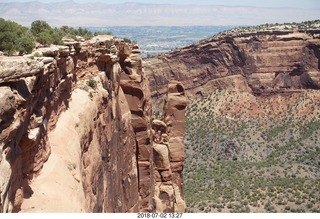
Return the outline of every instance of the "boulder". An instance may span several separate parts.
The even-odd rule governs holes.
[[[17,81],[23,78],[39,74],[43,72],[44,66],[45,65],[41,62],[23,57],[7,57],[4,56],[0,57],[0,83]]]
[[[157,170],[169,170],[170,168],[169,153],[168,148],[167,146],[162,144],[158,144],[154,143],[153,148],[154,158],[155,166]]]

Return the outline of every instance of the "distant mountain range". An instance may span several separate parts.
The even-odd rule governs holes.
[[[45,20],[51,25],[56,26],[66,25],[73,26],[157,26],[161,25],[165,26],[204,25],[252,25],[264,23],[298,22],[308,20],[319,19],[320,9],[275,8],[244,7],[240,6],[235,7],[211,5],[185,5],[163,4],[149,4],[131,3],[115,4],[97,3],[83,4],[70,1],[55,3],[41,3],[33,0],[33,2],[21,3],[9,2],[11,3],[0,3],[0,17],[12,20],[26,26],[30,26],[31,22],[38,19]]]

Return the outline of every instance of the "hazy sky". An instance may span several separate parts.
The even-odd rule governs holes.
[[[83,3],[88,3],[84,5],[68,3],[62,4],[62,3],[35,5],[12,4],[8,7],[0,7],[0,17],[18,22],[23,25],[28,26],[35,20],[45,20],[54,26],[68,25],[71,26],[106,26],[106,24],[113,26],[159,26],[163,25],[167,26],[206,25],[254,25],[266,23],[300,22],[303,21],[320,19],[320,0],[215,0],[103,0],[73,0],[74,2]],[[123,3],[127,2],[148,3],[153,5],[122,5],[120,11],[118,5],[103,6],[93,2],[102,2],[108,4]],[[0,0],[0,2],[30,2],[31,0]],[[49,3],[66,1],[67,0],[32,0],[43,2]],[[158,5],[156,4],[173,4],[171,5]]]
[[[306,8],[320,8],[320,0],[73,0],[74,2],[83,3],[102,2],[114,4],[114,3],[137,2],[141,3],[160,4],[208,4],[216,5],[239,6],[244,6],[267,7],[283,7]],[[31,0],[0,0],[0,2],[27,2]],[[56,2],[63,1],[65,0],[37,0],[43,2]]]

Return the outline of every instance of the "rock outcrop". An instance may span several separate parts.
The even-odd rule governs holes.
[[[73,69],[67,72],[66,66],[73,63],[72,59],[64,59],[57,62],[44,65],[44,63],[33,60],[20,57],[6,57],[2,56],[0,59],[0,90],[1,103],[0,148],[1,155],[0,170],[0,191],[1,195],[0,206],[0,211],[6,212],[11,211],[15,212],[19,210],[24,196],[28,193],[28,181],[33,178],[35,174],[39,172],[50,154],[50,145],[48,142],[48,133],[53,127],[59,114],[68,107],[68,103],[74,81],[74,74]],[[50,69],[52,65],[55,65],[55,72]]]
[[[155,120],[153,122],[154,137],[155,143],[153,149],[154,153],[155,169],[156,182],[154,202],[155,202],[155,207],[157,212],[185,212],[186,206],[184,199],[182,170],[184,165],[184,137],[185,119],[186,99],[183,85],[179,82],[175,81],[171,81],[168,86],[167,97],[163,112],[164,114],[163,121]]]
[[[154,193],[153,156],[152,150],[153,144],[153,139],[151,123],[152,108],[151,105],[151,98],[148,81],[143,74],[141,61],[140,50],[135,46],[129,56],[123,58],[123,62],[122,66],[127,74],[123,76],[120,84],[130,108],[132,125],[135,138],[136,154],[138,173],[140,204],[140,211],[145,212],[149,212],[153,210],[152,203],[152,197]]]
[[[183,137],[185,100],[183,86],[178,83],[169,88],[167,115],[165,121],[159,124],[165,128],[159,138],[165,138],[165,141],[153,141],[158,138],[154,130],[156,122],[152,122],[152,106],[148,80],[144,75],[139,47],[110,36],[98,36],[88,41],[67,41],[64,46],[54,46],[39,49],[30,57],[0,57],[0,212],[121,212],[184,211],[183,183],[181,174],[183,167]],[[161,170],[158,165],[165,162],[166,172]],[[158,144],[163,144],[166,150],[159,152]],[[163,181],[159,181],[158,175],[163,174]],[[166,201],[170,201],[170,206],[165,208]],[[170,194],[170,200],[165,197]],[[157,198],[162,204],[158,205]]]
[[[194,45],[166,54],[151,58],[145,59],[145,72],[150,81],[152,97],[156,100],[160,98],[164,98],[166,91],[165,87],[170,80],[179,80],[184,84],[187,96],[192,97],[199,95],[205,95],[215,89],[225,89],[249,92],[259,95],[268,95],[273,93],[286,92],[297,92],[301,89],[310,88],[320,89],[320,55],[319,51],[320,45],[320,30],[283,30],[279,31],[275,30],[259,30],[241,33],[235,32],[226,32],[218,35]]]

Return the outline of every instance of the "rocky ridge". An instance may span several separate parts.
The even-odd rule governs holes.
[[[182,174],[184,157],[183,146],[184,111],[186,105],[183,86],[175,81],[169,87],[167,115],[164,121],[152,121],[151,98],[148,79],[144,75],[139,47],[110,36],[98,36],[88,41],[66,41],[64,46],[52,46],[48,48],[40,48],[29,57],[12,57],[0,56],[0,114],[1,118],[0,151],[0,212],[151,212],[156,211],[185,212]],[[166,128],[161,135],[168,141],[158,141],[154,130],[157,123]],[[165,169],[161,169],[160,163],[165,164]],[[157,150],[161,142],[163,150]],[[69,196],[70,200],[64,197]]]
[[[180,49],[176,51],[155,57],[145,59],[145,72],[150,81],[153,99],[157,100],[165,96],[166,86],[170,80],[179,80],[184,84],[187,97],[203,96],[215,89],[225,89],[252,93],[256,95],[268,95],[274,93],[283,93],[298,92],[302,89],[315,88],[320,88],[319,83],[320,68],[319,64],[320,56],[319,50],[320,46],[320,31],[319,27],[314,25],[310,28],[299,29],[299,25],[292,26],[292,28],[280,25],[281,29],[274,26],[270,27],[235,29],[221,33],[211,38],[204,40],[199,43]]]
[[[318,188],[319,174],[319,108],[320,38],[319,21],[299,24],[269,25],[246,28],[237,28],[219,34],[194,45],[160,56],[145,59],[146,72],[151,84],[152,96],[159,106],[166,102],[159,100],[165,97],[164,87],[170,80],[175,79],[184,83],[188,104],[186,112],[184,181],[188,212],[319,212]],[[158,106],[157,111],[155,116],[161,113]]]

